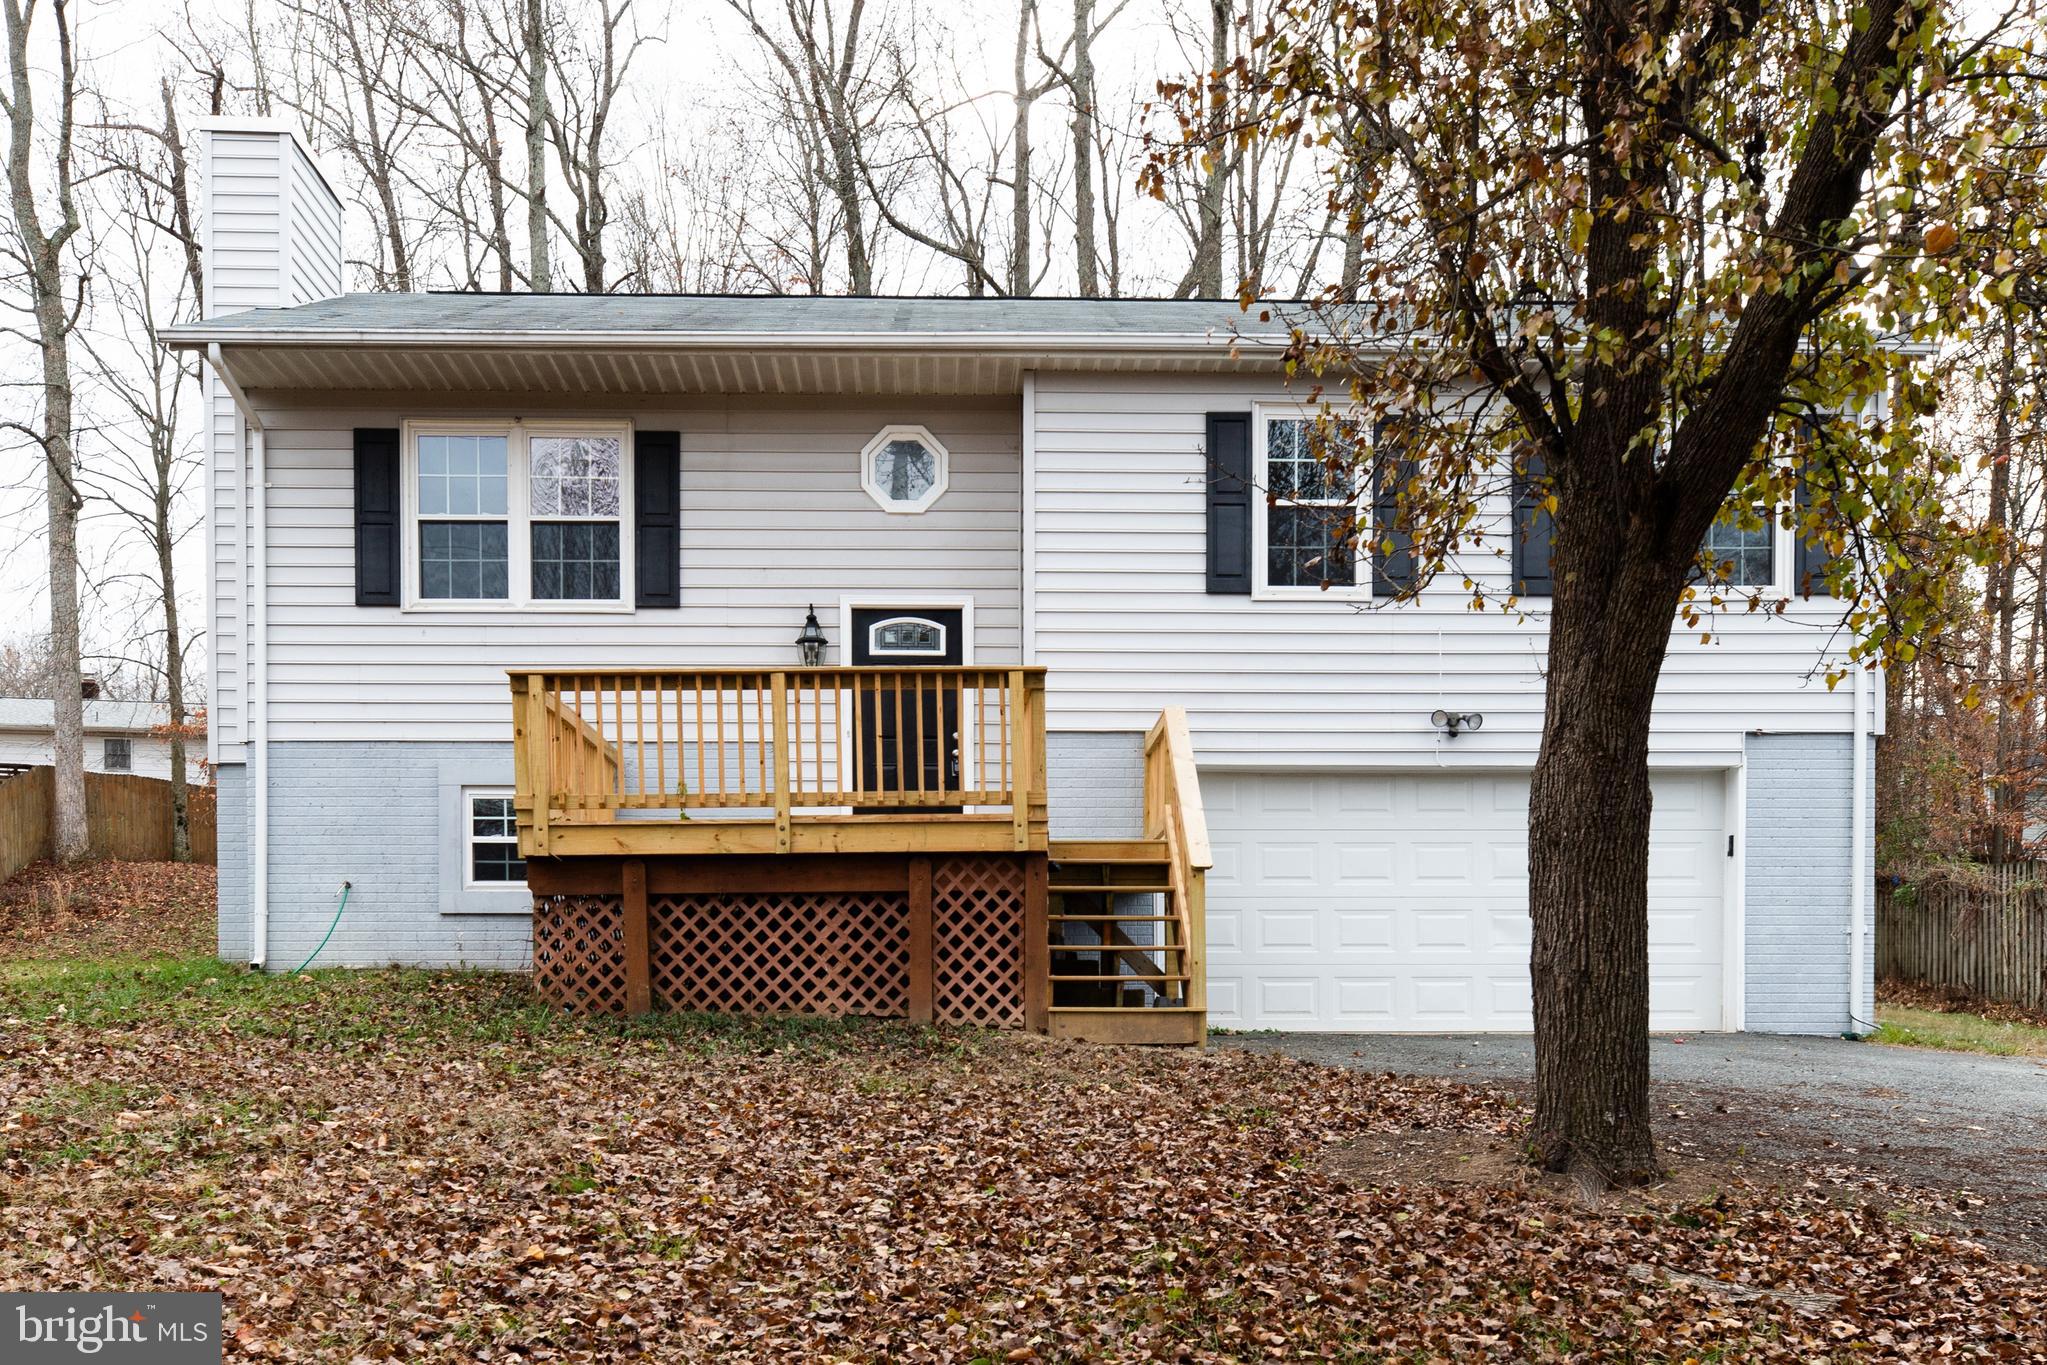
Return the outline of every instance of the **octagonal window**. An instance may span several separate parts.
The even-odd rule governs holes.
[[[947,489],[949,454],[927,429],[920,426],[893,426],[882,429],[866,446],[862,454],[862,483],[866,491],[884,510],[894,513],[919,513],[930,507]]]

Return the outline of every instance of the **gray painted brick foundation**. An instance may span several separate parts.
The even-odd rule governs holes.
[[[267,960],[274,969],[288,970],[312,952],[333,916],[343,879],[353,884],[348,907],[316,965],[455,964],[524,968],[530,961],[530,922],[524,893],[464,890],[461,883],[460,792],[464,786],[510,786],[514,776],[510,744],[282,743],[271,745],[270,915]],[[1134,837],[1142,832],[1143,734],[1058,733],[1047,737],[1053,832],[1058,837]],[[247,769],[235,764],[220,769],[219,944],[223,958],[247,960],[251,943]]]
[[[1836,1034],[1848,1031],[1852,830],[1851,819],[1853,739],[1846,735],[1751,735],[1746,742],[1745,974],[1746,1028],[1751,1031],[1803,1034]],[[1862,966],[1865,1001],[1873,998],[1874,896],[1866,899],[1867,949]],[[1873,861],[1866,861],[1861,877],[1873,880]]]
[[[523,968],[530,959],[530,905],[524,891],[490,892],[483,906],[460,892],[462,848],[453,835],[450,815],[461,785],[510,787],[514,777],[510,744],[282,743],[270,746],[270,908],[267,962],[275,970],[290,970],[312,952],[333,916],[344,879],[353,884],[348,905],[334,934],[314,965],[428,964]],[[246,781],[222,782],[220,795],[222,819],[220,929],[223,955],[247,958],[249,935],[247,837],[243,835],[230,862],[228,826],[247,821]]]
[[[250,956],[251,932],[248,819],[249,815],[247,769],[241,764],[221,764],[215,772],[217,839],[217,952],[223,960],[247,962]]]
[[[330,922],[343,879],[354,884],[348,909],[318,963],[330,965],[463,964],[523,968],[530,958],[530,925],[524,894],[462,888],[458,799],[463,786],[510,786],[513,754],[507,744],[295,743],[272,745],[270,966],[288,970],[310,953]],[[1752,1031],[1827,1034],[1846,1030],[1852,741],[1840,735],[1760,735],[1746,740],[1746,1026]],[[1046,737],[1052,828],[1055,838],[1134,838],[1142,832],[1143,734],[1136,732],[1058,732]],[[248,770],[230,763],[219,769],[219,942],[223,958],[247,960],[251,945]],[[1872,981],[1874,923],[1862,976]]]

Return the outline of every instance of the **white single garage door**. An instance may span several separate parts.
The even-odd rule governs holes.
[[[1208,773],[1200,779],[1215,858],[1207,883],[1210,1020],[1220,1026],[1301,1030],[1524,1031],[1531,1029],[1526,865],[1528,781],[1524,776]],[[1650,871],[1651,1024],[1658,1031],[1720,1028],[1723,1006],[1725,821],[1722,773],[1657,776]]]

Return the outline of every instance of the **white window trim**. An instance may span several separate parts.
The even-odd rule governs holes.
[[[882,510],[892,515],[916,515],[925,512],[946,492],[949,485],[949,451],[922,425],[897,424],[885,427],[864,446],[860,454],[860,476],[862,488]],[[889,498],[872,476],[872,458],[889,443],[897,440],[914,440],[924,445],[933,454],[935,465],[934,484],[914,502],[899,502]]]
[[[473,853],[478,840],[474,830],[474,803],[478,798],[515,800],[514,789],[489,786],[465,786],[460,789],[461,837],[461,887],[466,891],[524,890],[528,884],[524,881],[480,881],[475,879]],[[498,838],[487,841],[494,844],[506,842]],[[516,822],[513,846],[516,851]]]
[[[132,773],[134,769],[134,746],[132,738],[128,736],[102,736],[101,759],[103,770],[112,773]],[[124,761],[118,768],[113,764],[111,746],[117,744],[122,746]]]
[[[1314,421],[1317,410],[1293,404],[1253,404],[1252,462],[1254,513],[1252,519],[1252,600],[1285,601],[1367,601],[1374,600],[1369,564],[1358,565],[1360,582],[1350,587],[1333,587],[1278,585],[1269,582],[1269,494],[1271,486],[1267,461],[1269,422],[1279,420]],[[1368,490],[1361,485],[1349,503],[1354,508],[1369,512]],[[1337,507],[1344,504],[1333,501],[1318,503],[1289,499],[1288,505]]]
[[[551,612],[629,614],[635,610],[634,543],[633,426],[616,420],[479,420],[416,420],[403,423],[401,475],[403,611],[440,613],[511,612]],[[620,597],[595,601],[531,597],[530,437],[577,435],[617,436],[621,442],[620,499]],[[419,589],[418,438],[423,435],[504,436],[507,442],[508,599],[423,599]],[[595,522],[603,518],[568,518]],[[488,517],[448,519],[493,520]]]

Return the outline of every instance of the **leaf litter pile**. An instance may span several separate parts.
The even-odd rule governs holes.
[[[1655,1204],[1576,1209],[1524,1186],[1407,1182],[1324,1157],[1367,1136],[1433,1132],[1511,1143],[1526,1119],[1514,1099],[1492,1090],[1342,1071],[1245,1051],[1131,1051],[893,1025],[755,1022],[666,1016],[627,1024],[566,1020],[535,1005],[517,977],[396,971],[319,973],[293,981],[193,960],[0,966],[0,1290],[220,1288],[232,1360],[1575,1360],[2047,1358],[2047,1274],[1808,1192],[1729,1188]]]
[[[214,866],[194,863],[94,861],[67,865],[38,860],[0,885],[0,952],[45,951],[58,944],[106,956],[201,952],[211,945],[215,917],[216,873]]]

